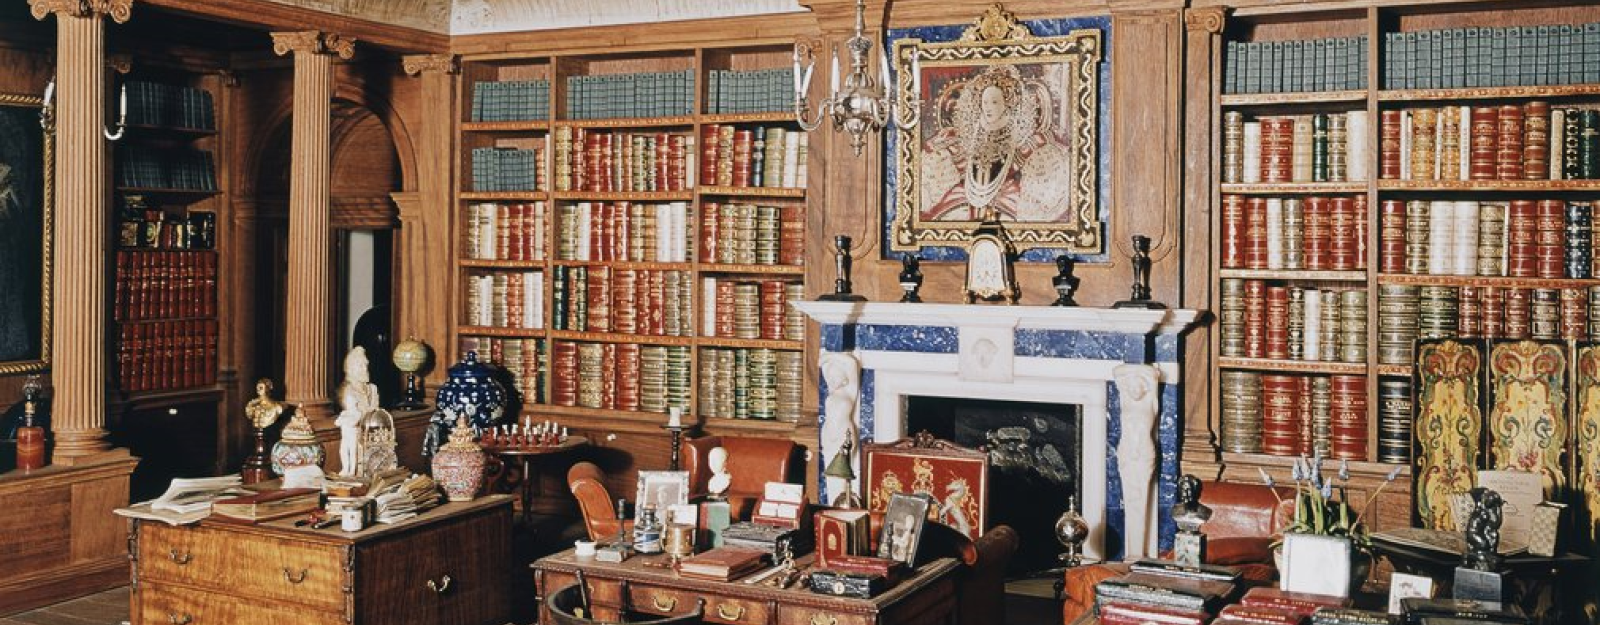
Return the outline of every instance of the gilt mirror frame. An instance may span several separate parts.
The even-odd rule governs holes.
[[[51,353],[51,331],[54,177],[53,136],[41,127],[40,115],[44,102],[40,96],[0,92],[0,239],[10,239],[0,242],[0,290],[8,291],[0,294],[0,376],[44,371],[49,365]],[[35,283],[38,290],[26,288]]]
[[[1104,251],[1103,229],[1097,207],[1099,66],[1103,56],[1102,33],[1096,29],[1075,29],[1061,36],[1038,37],[996,3],[954,42],[927,42],[919,38],[896,39],[893,50],[895,73],[894,96],[899,114],[895,122],[896,187],[889,248],[894,251],[916,251],[925,246],[966,247],[988,208],[995,208],[1017,250],[1053,248],[1079,254],[1098,254]],[[988,95],[1003,96],[1006,111],[1014,113],[1003,126],[984,130],[981,125]],[[1000,152],[986,169],[971,166],[975,151]],[[962,97],[971,82],[984,86],[983,90]],[[993,146],[993,137],[1001,135],[1001,146]],[[975,192],[984,206],[973,206]]]

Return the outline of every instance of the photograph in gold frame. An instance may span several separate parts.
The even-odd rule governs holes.
[[[51,284],[54,168],[52,136],[41,127],[40,111],[44,104],[39,96],[0,93],[0,375],[43,371],[50,362]]]
[[[912,36],[894,41],[895,95],[900,113],[895,121],[895,183],[893,219],[890,225],[890,249],[903,252],[930,246],[965,247],[987,211],[998,214],[1018,250],[1052,248],[1079,254],[1102,254],[1104,247],[1098,201],[1098,110],[1103,33],[1093,28],[1071,30],[1060,36],[1037,37],[999,5],[994,5],[955,41],[933,43]]]

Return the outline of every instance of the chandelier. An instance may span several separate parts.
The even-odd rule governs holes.
[[[857,157],[862,154],[869,133],[880,132],[896,114],[894,100],[888,89],[890,78],[887,48],[880,56],[880,78],[874,78],[868,70],[868,57],[874,45],[865,32],[865,0],[857,0],[855,8],[855,30],[845,44],[850,56],[850,72],[843,80],[843,89],[840,84],[840,64],[836,49],[831,52],[830,95],[813,111],[808,100],[810,81],[814,64],[814,49],[804,41],[796,42],[794,52],[795,114],[799,124],[807,133],[821,126],[825,118],[830,119],[835,130],[850,133],[852,147]]]

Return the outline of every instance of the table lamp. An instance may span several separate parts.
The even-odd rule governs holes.
[[[841,447],[839,453],[835,455],[824,470],[824,476],[841,479],[844,483],[843,489],[833,502],[835,508],[861,508],[861,503],[852,490],[852,482],[855,477],[850,459],[850,453],[853,446],[850,440],[846,440]]]

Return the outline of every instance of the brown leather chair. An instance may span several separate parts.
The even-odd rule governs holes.
[[[1293,490],[1288,488],[1273,488],[1263,485],[1220,482],[1203,482],[1200,501],[1212,509],[1212,516],[1201,528],[1207,536],[1207,563],[1233,566],[1239,568],[1244,579],[1262,582],[1273,581],[1277,575],[1270,544],[1293,519]],[[1072,623],[1094,606],[1094,587],[1099,581],[1121,575],[1126,570],[1116,566],[1100,564],[1077,567],[1066,571],[1063,612],[1063,623]]]
[[[804,449],[789,439],[722,436],[707,436],[686,441],[682,465],[688,473],[691,500],[701,498],[708,493],[707,485],[712,473],[708,465],[710,450],[720,446],[728,452],[728,470],[731,479],[727,495],[735,519],[747,520],[764,491],[766,482],[806,483]]]
[[[617,521],[614,500],[608,491],[605,480],[605,473],[596,465],[590,462],[583,461],[574,464],[568,471],[567,478],[569,488],[578,502],[587,532],[590,540],[604,540],[618,536],[621,531],[631,530],[632,521]]]

